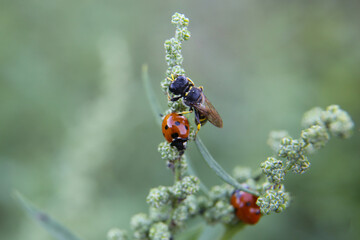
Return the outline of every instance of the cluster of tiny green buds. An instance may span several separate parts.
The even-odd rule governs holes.
[[[136,240],[147,239],[148,232],[152,222],[147,215],[143,213],[140,213],[133,216],[130,223],[132,230],[133,228],[134,233],[134,237]]]
[[[161,82],[161,86],[164,92],[168,95],[168,88],[170,84],[169,78],[173,76],[181,75],[185,75],[185,71],[182,66],[183,61],[183,57],[181,52],[182,48],[182,42],[190,38],[190,33],[187,27],[189,23],[189,19],[185,17],[185,14],[175,13],[172,17],[172,22],[176,27],[175,36],[170,39],[165,41],[164,45],[165,49],[165,58],[168,68],[166,73],[167,77]],[[177,101],[169,101],[168,104],[169,110],[165,113],[174,112],[180,112],[185,110],[186,108],[180,99]]]
[[[185,17],[185,15],[184,14],[176,13],[172,16],[172,23],[176,25],[176,32],[175,37],[181,41],[188,40],[190,37],[190,33],[187,29],[187,27],[189,23],[189,19]]]
[[[161,143],[160,143],[158,147],[158,151],[159,151],[163,160],[171,161],[175,161],[175,160],[179,159],[179,151],[174,147],[170,146],[170,143],[169,143],[165,141]]]
[[[314,125],[306,129],[301,131],[301,137],[305,142],[307,146],[306,145],[306,150],[311,153],[312,152],[321,148],[325,146],[329,139],[329,135],[327,131],[326,132],[326,128],[320,125]]]
[[[208,207],[204,213],[204,217],[207,222],[211,224],[219,223],[228,224],[233,222],[235,218],[233,206],[229,203],[229,201],[222,200],[218,200],[210,207]]]
[[[285,172],[283,166],[283,162],[273,157],[268,157],[266,161],[261,164],[261,168],[263,172],[267,178],[267,180],[271,183],[279,184],[280,183],[284,180]]]
[[[278,153],[279,156],[287,159],[288,161],[286,164],[285,171],[289,170],[290,168],[293,172],[298,173],[303,173],[310,167],[310,163],[305,155],[305,151],[304,149],[306,145],[305,141],[303,139],[297,140],[299,139],[293,139],[290,137],[286,137],[282,139],[282,140],[279,152]]]
[[[302,125],[305,129],[302,131],[299,139],[294,139],[290,137],[286,131],[271,132],[268,143],[273,149],[277,151],[278,157],[283,159],[277,159],[273,157],[269,157],[266,161],[261,164],[261,168],[268,181],[263,188],[265,191],[258,199],[257,203],[260,207],[263,214],[268,214],[272,212],[280,212],[289,205],[289,194],[285,192],[282,183],[286,173],[290,170],[295,173],[302,174],[310,167],[310,163],[306,155],[320,149],[326,145],[330,137],[328,131],[335,136],[346,138],[351,135],[354,125],[348,113],[344,111],[337,105],[331,105],[324,110],[318,107],[312,109],[304,114]]]
[[[199,211],[199,209],[196,197],[194,195],[190,195],[178,205],[173,214],[172,221],[177,225],[175,226],[181,227],[183,226],[186,220],[196,215]]]
[[[169,203],[170,199],[170,192],[168,187],[162,186],[160,186],[156,188],[152,188],[149,193],[146,200],[149,205],[155,208],[158,208],[163,206]]]
[[[187,176],[182,179],[182,180],[175,183],[170,189],[171,193],[177,198],[181,199],[185,199],[188,196],[194,194],[199,191],[199,186],[200,182],[198,178],[194,176]]]
[[[331,134],[337,137],[345,138],[349,138],[353,132],[354,124],[351,118],[347,112],[343,110],[337,105],[330,105],[324,110],[318,107],[312,109],[306,113],[305,113],[304,117],[302,121],[302,126],[306,128],[316,125],[324,126]]]
[[[205,220],[210,224],[220,223],[227,224],[234,222],[236,222],[236,219],[233,206],[230,203],[230,197],[235,188],[227,184],[222,184],[224,185],[219,185],[213,186],[209,192],[207,197],[202,198],[198,198],[199,205],[202,210],[203,215]]]
[[[149,218],[154,222],[167,221],[165,220],[169,219],[170,215],[171,206],[167,205],[164,205],[164,206],[156,208],[157,207],[150,207],[149,210]]]
[[[172,17],[172,24],[176,25],[175,36],[170,39],[165,41],[164,45],[165,49],[165,59],[168,66],[167,73],[167,77],[171,77],[171,75],[181,75],[185,74],[185,70],[182,67],[183,57],[181,51],[182,47],[181,46],[182,42],[190,38],[190,33],[187,27],[189,23],[189,19],[185,17],[185,14],[175,13]],[[167,78],[162,81],[161,86],[166,93],[169,85],[169,81]]]
[[[337,137],[345,138],[349,138],[352,134],[354,126],[354,124],[351,118],[347,112],[343,110],[337,105],[331,105],[326,108],[326,111],[324,111],[321,117],[331,134]]]
[[[129,240],[128,235],[126,231],[115,228],[108,230],[107,239],[110,240]]]
[[[149,236],[151,240],[170,240],[171,238],[171,233],[170,233],[168,225],[162,222],[159,222],[152,225],[149,232]]]
[[[279,213],[283,211],[289,204],[290,200],[289,193],[285,192],[282,184],[279,189],[270,189],[266,190],[265,194],[264,194],[258,198],[256,203],[260,208],[262,214],[267,215],[273,212]]]

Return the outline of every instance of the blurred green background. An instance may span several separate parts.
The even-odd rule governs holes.
[[[107,231],[113,227],[129,229],[130,218],[135,213],[147,211],[146,197],[150,188],[160,185],[172,185],[172,175],[160,158],[157,147],[163,139],[160,128],[154,121],[141,80],[141,65],[147,62],[152,85],[164,107],[167,99],[160,91],[159,83],[165,76],[166,66],[164,58],[163,42],[174,35],[175,27],[170,24],[171,15],[177,11],[189,16],[192,36],[183,46],[184,66],[188,75],[199,85],[203,85],[207,95],[224,119],[224,129],[218,129],[208,123],[199,134],[213,155],[229,173],[237,164],[255,169],[272,153],[266,142],[270,130],[286,129],[295,137],[299,136],[301,119],[304,112],[315,106],[325,107],[331,104],[338,104],[351,115],[356,125],[354,136],[347,140],[332,139],[326,147],[311,157],[312,168],[303,175],[288,175],[285,186],[294,198],[290,207],[286,212],[265,217],[256,226],[248,227],[236,236],[240,239],[354,239],[358,236],[360,207],[359,197],[360,169],[359,131],[360,109],[360,1],[289,1],[285,0],[197,1],[80,1],[0,0],[0,239],[22,239],[33,240],[52,239],[42,228],[26,216],[12,196],[13,190],[18,190],[38,206],[63,223],[84,239],[105,239]],[[208,186],[221,183],[214,173],[204,164],[194,144],[190,143],[189,154],[201,180]]]

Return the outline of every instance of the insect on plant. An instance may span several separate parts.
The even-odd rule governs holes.
[[[219,114],[215,108],[203,93],[203,86],[196,87],[191,79],[183,75],[177,76],[175,78],[172,73],[171,78],[167,78],[172,82],[169,86],[169,91],[177,96],[172,98],[168,97],[172,101],[176,101],[182,98],[185,105],[189,107],[189,112],[182,112],[182,114],[189,113],[195,111],[195,122],[197,126],[196,134],[200,129],[207,121],[211,122],[215,126],[221,128],[223,127],[223,122]]]

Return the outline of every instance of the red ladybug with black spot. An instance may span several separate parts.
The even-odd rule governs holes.
[[[238,219],[248,224],[256,224],[260,219],[261,215],[260,208],[256,203],[258,197],[249,193],[243,191],[237,190],[235,190],[232,195],[230,201],[231,205],[235,208],[235,213]]]
[[[174,113],[170,113],[165,116],[162,123],[162,131],[165,138],[169,143],[172,143],[170,145],[175,147],[180,151],[182,151],[186,149],[186,143],[187,143],[190,130],[189,129],[189,123],[187,118],[180,114]]]

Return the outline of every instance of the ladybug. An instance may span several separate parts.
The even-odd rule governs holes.
[[[196,87],[191,79],[183,75],[177,76],[176,75],[176,79],[173,74],[171,78],[167,78],[172,82],[169,86],[169,91],[176,96],[171,99],[169,95],[169,100],[173,101],[177,101],[178,99],[182,98],[185,105],[189,107],[189,111],[184,113],[195,111],[195,122],[197,125],[197,129],[196,133],[200,130],[201,126],[205,124],[207,121],[211,122],[215,126],[221,128],[223,127],[223,122],[219,114],[211,103],[203,93],[203,87]]]
[[[231,205],[235,208],[235,213],[238,219],[248,224],[256,224],[259,220],[261,216],[260,208],[256,203],[258,197],[249,193],[243,191],[237,190],[235,190],[232,195],[230,201]]]
[[[187,143],[190,130],[189,129],[189,124],[188,119],[180,114],[176,113],[170,113],[165,116],[162,123],[162,131],[165,138],[169,143],[172,143],[170,145],[175,147],[180,151],[182,151],[186,149],[186,143]]]

